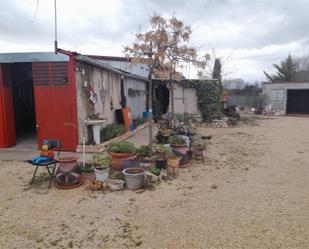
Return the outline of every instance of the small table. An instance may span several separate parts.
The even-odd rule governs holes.
[[[96,145],[100,144],[101,143],[100,138],[100,133],[101,127],[102,127],[105,122],[106,124],[106,120],[100,120],[88,119],[84,121],[87,126],[92,126],[93,138]]]

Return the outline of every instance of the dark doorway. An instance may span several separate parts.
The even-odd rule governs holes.
[[[12,67],[12,84],[14,111],[16,134],[17,146],[23,146],[32,148],[36,148],[36,121],[35,110],[34,93],[32,71],[32,63],[14,63]]]
[[[287,108],[287,114],[309,114],[309,89],[295,89],[291,90],[287,90],[287,105],[286,110]]]
[[[160,106],[160,110],[161,114],[165,114],[168,111],[169,103],[170,94],[169,89],[166,85],[167,84],[159,84],[156,88],[155,94],[156,98],[158,101]]]

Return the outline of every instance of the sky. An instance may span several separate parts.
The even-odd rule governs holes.
[[[201,55],[208,53],[222,59],[225,78],[242,78],[248,82],[265,81],[263,70],[274,73],[273,63],[278,63],[290,53],[296,57],[309,54],[309,0],[167,0],[57,0],[58,32],[58,43],[61,48],[86,54],[92,54],[116,56],[123,56],[123,46],[130,44],[134,41],[133,33],[138,31],[140,26],[143,31],[147,28],[149,16],[155,12],[166,17],[174,15],[183,20],[186,25],[190,25],[193,31],[191,39],[191,44],[196,47]],[[0,53],[19,52],[53,51],[54,33],[54,0],[0,0]],[[186,76],[193,78],[197,75],[192,69]]]

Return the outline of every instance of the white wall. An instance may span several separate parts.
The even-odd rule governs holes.
[[[132,118],[136,118],[141,117],[143,116],[143,112],[146,111],[146,82],[134,79],[132,79],[126,78],[124,83],[125,93],[127,101],[127,106],[131,108],[131,112]],[[130,96],[129,96],[128,92],[130,88],[135,90],[139,90],[140,91],[139,95],[134,97]]]
[[[98,113],[102,116],[107,118],[109,124],[115,122],[115,110],[121,108],[120,102],[121,98],[120,89],[120,75],[115,73],[98,68],[90,66],[84,63],[78,63],[78,71],[76,71],[77,97],[78,119],[79,143],[82,143],[82,137],[85,132],[86,141],[89,141],[91,135],[91,131],[83,122],[92,114]],[[94,91],[97,95],[97,102],[92,105],[87,95],[87,91],[84,85],[85,80],[89,84],[90,84]],[[106,90],[105,99],[101,98],[101,93]]]
[[[185,112],[191,114],[200,114],[200,112],[198,109],[198,105],[196,93],[196,89],[192,88],[184,88],[178,84],[174,84],[174,103],[175,113],[183,113]],[[169,108],[171,108],[171,104],[170,103]]]

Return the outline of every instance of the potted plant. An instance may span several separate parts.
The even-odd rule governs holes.
[[[184,138],[181,136],[172,136],[168,139],[168,143],[174,148],[178,151],[182,153],[183,155],[187,154],[187,153],[189,149]]]
[[[81,173],[82,178],[85,182],[85,180],[89,180],[91,181],[95,180],[94,168],[95,166],[90,162],[86,162],[84,166],[82,163],[80,163],[78,164],[79,170]]]
[[[154,149],[156,157],[156,167],[160,169],[166,169],[167,162],[167,158],[172,155],[173,155],[171,148],[168,147],[160,144],[156,144],[154,147]]]
[[[108,179],[110,167],[111,159],[110,157],[101,155],[102,154],[95,154],[93,157],[93,161],[95,165],[96,165],[94,169],[95,177],[97,181],[101,181],[103,182],[107,180]]]
[[[199,134],[198,134],[194,136],[192,144],[193,146],[193,154],[196,159],[204,159],[204,150],[206,149],[207,145],[207,144],[206,140],[202,138]]]
[[[136,149],[133,143],[132,143],[128,141],[121,141],[123,142],[118,142],[110,143],[107,147],[108,154],[112,157],[111,165],[114,170],[122,170],[123,168],[123,161],[127,159],[133,158],[134,154],[135,156]]]
[[[137,157],[140,162],[151,162],[152,160],[152,158],[150,156],[150,147],[147,145],[144,145],[140,146],[137,150]]]
[[[173,155],[173,156],[168,157],[167,162],[167,174],[173,177],[174,178],[178,177],[179,173],[179,169],[180,159],[179,157]]]
[[[121,172],[124,174],[125,180],[126,185],[128,189],[132,190],[136,190],[142,187],[144,183],[145,173],[146,173],[145,169],[141,168],[128,168],[126,169],[125,169]]]

